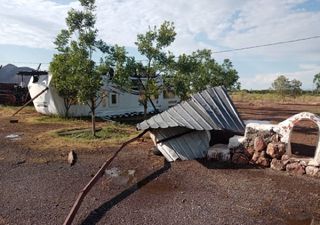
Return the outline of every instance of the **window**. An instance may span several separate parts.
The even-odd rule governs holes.
[[[112,94],[111,97],[111,104],[117,104],[117,95],[116,94]]]

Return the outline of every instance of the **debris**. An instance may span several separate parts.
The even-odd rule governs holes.
[[[259,136],[255,138],[254,141],[254,150],[259,152],[265,149],[266,145],[266,143],[265,143],[263,138]]]
[[[284,155],[286,151],[285,146],[285,144],[280,142],[272,142],[268,144],[266,153],[271,157],[273,158],[280,159],[281,159],[282,155]]]
[[[239,165],[246,165],[248,164],[250,160],[249,159],[245,154],[239,153],[234,153],[232,157],[232,163]]]
[[[273,159],[272,160],[270,164],[271,169],[273,169],[279,171],[285,171],[286,169],[286,165],[284,165],[282,161],[275,158]]]
[[[207,159],[212,160],[225,161],[229,161],[230,159],[230,151],[227,145],[223,144],[218,144],[211,146],[208,151],[207,155]]]
[[[320,168],[312,166],[307,166],[305,169],[307,175],[318,177],[320,177]]]
[[[293,162],[295,163],[290,163],[286,165],[286,171],[287,171],[292,174],[297,175],[302,175],[306,173],[306,172],[303,166],[298,163],[299,162]]]
[[[77,156],[74,150],[71,150],[68,155],[67,160],[70,165],[71,166],[72,166],[76,163],[77,159]]]
[[[203,91],[192,95],[190,99],[174,106],[165,111],[137,124],[137,130],[143,130],[150,129],[151,136],[156,146],[163,154],[166,159],[170,162],[179,159],[184,160],[188,160],[206,157],[210,144],[215,144],[213,139],[218,138],[213,131],[220,131],[225,132],[228,141],[230,134],[235,135],[243,135],[245,126],[224,87],[219,86],[217,87],[210,87]]]
[[[13,141],[17,141],[23,139],[21,138],[22,134],[11,134],[4,137]]]
[[[94,176],[89,182],[80,192],[73,206],[63,224],[64,225],[71,225],[76,214],[83,200],[87,194],[96,183],[99,179],[104,174],[106,169],[117,156],[121,150],[123,150],[125,146],[137,140],[143,136],[149,130],[145,130],[135,137],[123,143],[120,147],[112,156],[112,157],[107,160],[100,168]]]
[[[21,160],[16,163],[18,165],[23,164],[27,161],[24,159],[22,160]]]

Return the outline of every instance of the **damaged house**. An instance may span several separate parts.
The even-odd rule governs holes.
[[[197,159],[206,157],[209,147],[217,142],[222,136],[226,136],[226,141],[230,137],[236,134],[244,135],[245,126],[224,87],[219,86],[206,89],[199,93],[192,95],[190,99],[179,104],[138,124],[137,127],[138,130],[150,130],[152,140],[158,149],[168,161]]]

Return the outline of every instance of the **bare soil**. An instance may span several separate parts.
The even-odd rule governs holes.
[[[103,176],[85,199],[75,219],[74,224],[202,224],[286,224],[290,225],[301,224],[320,224],[320,179],[306,176],[293,176],[286,173],[258,168],[239,168],[202,160],[166,163],[163,157],[153,155],[151,151],[152,143],[148,138],[134,143],[124,150],[109,168],[117,168],[121,173],[119,177]],[[117,147],[94,145],[90,147],[58,143],[56,139],[52,142],[48,135],[42,135],[55,129],[66,128],[66,124],[44,123],[26,123],[27,119],[38,115],[30,110],[20,115],[18,123],[9,123],[9,116],[0,112],[0,224],[62,224],[79,192],[108,157]],[[242,102],[235,103],[243,119],[271,120],[275,122],[279,122],[296,113],[303,111],[318,112],[320,105],[282,105],[266,104],[262,105]],[[317,137],[317,131],[309,131],[308,124],[301,122],[293,135],[294,143],[301,144],[297,151],[303,152],[306,146],[313,146]],[[78,162],[71,168],[66,161],[67,153],[74,148],[78,156]],[[11,134],[18,134],[20,138],[11,140],[5,137]]]

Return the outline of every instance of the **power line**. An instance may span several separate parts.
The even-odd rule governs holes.
[[[316,35],[318,36],[314,36],[303,38],[297,39],[285,41],[276,42],[265,44],[251,46],[238,48],[226,50],[216,51],[212,52],[214,53],[223,53],[228,52],[239,51],[244,50],[257,48],[271,46],[284,44],[297,42],[302,41],[313,39],[320,38],[320,35]]]
[[[297,42],[320,38],[320,35],[315,35],[317,36],[313,36],[302,38],[291,40],[285,41],[275,42],[264,44],[257,45],[244,47],[231,49],[218,51],[213,51],[212,53],[216,54],[223,53],[246,50],[258,48],[272,46],[285,44]],[[16,61],[18,62],[12,62],[10,63],[19,64],[39,64],[39,62],[22,62]],[[138,59],[140,60],[135,60],[141,62],[146,61],[146,59],[145,59]],[[50,64],[50,62],[44,62],[41,64]],[[0,63],[5,63],[8,61],[0,61]],[[177,58],[179,57],[175,57],[173,58]],[[99,63],[101,62],[97,62],[95,63]]]

